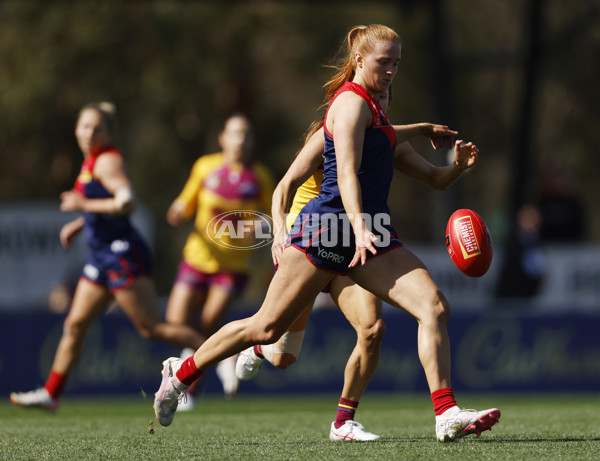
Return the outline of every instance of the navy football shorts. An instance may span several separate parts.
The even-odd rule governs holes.
[[[348,266],[352,260],[356,251],[354,233],[347,228],[340,228],[333,223],[314,219],[309,215],[299,214],[292,226],[288,238],[287,246],[292,246],[304,252],[311,263],[322,270],[342,275],[346,275],[349,270]],[[389,225],[385,227],[386,234],[376,233],[380,240],[373,245],[377,248],[378,253],[374,255],[367,251],[367,258],[369,259],[384,253],[394,248],[402,246],[395,232]]]

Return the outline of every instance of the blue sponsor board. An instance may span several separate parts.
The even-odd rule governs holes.
[[[449,328],[452,345],[453,385],[456,391],[588,391],[600,389],[600,315],[523,315],[513,310],[504,313],[498,310],[471,316],[461,312],[451,316]],[[101,316],[89,332],[81,359],[71,375],[65,395],[154,393],[160,382],[161,363],[166,357],[179,354],[179,350],[169,345],[142,339],[124,315],[118,313]],[[323,309],[314,312],[308,326],[303,349],[298,362],[286,370],[278,370],[266,363],[254,380],[242,384],[240,392],[255,393],[342,392],[344,366],[356,342],[355,333],[338,309]],[[1,313],[0,322],[0,394],[33,389],[45,382],[61,334],[64,317],[51,314],[33,314]],[[417,355],[417,322],[407,314],[387,308],[384,317],[387,327],[380,364],[367,391],[427,392],[426,380]],[[222,388],[211,370],[206,376],[203,392],[220,393]]]

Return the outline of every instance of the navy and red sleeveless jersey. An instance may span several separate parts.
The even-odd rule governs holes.
[[[287,243],[304,252],[309,260],[316,266],[323,270],[340,274],[348,273],[348,266],[355,252],[354,234],[346,217],[338,183],[336,154],[333,136],[325,127],[324,171],[320,194],[305,205],[293,223]],[[367,103],[373,119],[365,131],[361,162],[357,174],[361,190],[363,213],[371,216],[371,223],[365,223],[380,240],[373,245],[378,248],[377,256],[402,245],[389,222],[389,212],[387,201],[394,170],[394,156],[396,140],[395,133],[380,105],[364,88],[352,82],[348,82],[335,94],[334,99],[344,92],[351,91],[362,97]],[[376,256],[367,251],[367,259]]]
[[[395,133],[378,101],[361,86],[352,82],[346,82],[336,94],[332,102],[343,92],[351,91],[362,97],[367,103],[372,115],[372,123],[366,128],[364,140],[361,164],[357,173],[361,189],[363,212],[372,216],[378,213],[389,213],[387,200],[394,171],[394,155],[396,140]],[[304,212],[315,213],[342,213],[344,209],[337,180],[337,165],[333,135],[324,126],[325,135],[324,164],[323,180],[319,196],[313,204],[314,210],[309,211],[305,207]]]

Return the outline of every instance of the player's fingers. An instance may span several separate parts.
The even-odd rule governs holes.
[[[60,235],[60,240],[61,244],[64,249],[68,249],[70,245],[70,240],[67,236],[63,235]]]
[[[373,235],[371,236],[371,240],[366,247],[373,255],[377,254],[377,250],[373,244],[373,243],[378,241],[379,239]],[[366,256],[366,252],[365,250],[365,254]]]
[[[348,266],[350,268],[356,267],[361,260],[362,260],[361,255],[360,249],[361,248],[357,247],[353,258]]]
[[[365,250],[364,252],[361,253],[361,256],[360,261],[362,267],[366,262],[367,260],[367,255]]]
[[[370,245],[366,248],[374,255],[378,254],[377,253],[377,249],[372,245]],[[367,254],[365,250],[365,255]]]
[[[271,249],[272,254],[272,258],[275,265],[277,265],[278,264],[282,254],[282,249],[280,245],[276,244],[272,246],[272,251]]]

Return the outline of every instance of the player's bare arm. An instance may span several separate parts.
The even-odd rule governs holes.
[[[286,173],[275,189],[273,195],[271,212],[273,221],[274,233],[274,238],[271,250],[274,264],[278,264],[280,258],[282,254],[286,237],[285,214],[289,208],[289,203],[292,193],[313,174],[322,162],[322,155],[324,147],[323,129],[320,129],[312,135],[298,154]]]
[[[475,145],[471,142],[466,143],[461,140],[455,142],[454,150],[455,156],[454,160],[450,165],[439,167],[432,164],[421,155],[407,142],[400,144],[396,147],[394,163],[395,167],[398,171],[422,182],[437,190],[442,190],[446,189],[460,177],[464,171],[475,165],[479,151]]]
[[[356,174],[361,164],[365,129],[371,122],[372,116],[368,107],[362,98],[355,94],[349,92],[341,94],[331,106],[327,120],[328,128],[333,134],[336,151],[338,182],[340,193],[345,211],[348,216],[353,227],[356,243],[356,253],[348,267],[354,267],[360,263],[362,265],[366,263],[367,256],[366,251],[376,254],[376,250],[373,244],[378,239],[367,228],[365,223],[361,216],[363,212],[360,185]]]

